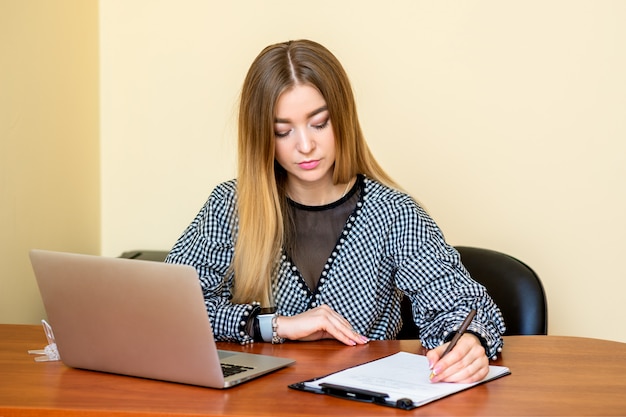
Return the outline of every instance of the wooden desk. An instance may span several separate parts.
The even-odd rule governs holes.
[[[219,344],[222,348],[291,357],[298,361],[293,366],[227,390],[217,390],[164,382],[72,369],[59,362],[35,362],[27,350],[44,348],[46,341],[41,326],[0,325],[0,416],[43,416],[154,415],[309,416],[334,415],[348,416],[385,415],[470,415],[491,416],[520,415],[626,415],[626,344],[595,339],[551,336],[524,336],[506,337],[504,354],[495,364],[508,366],[513,374],[410,411],[406,411],[301,392],[286,388],[289,384],[335,371],[399,351],[423,352],[418,341],[396,341],[372,342],[366,346],[349,347],[330,341],[275,345],[260,343],[247,347],[234,344]]]

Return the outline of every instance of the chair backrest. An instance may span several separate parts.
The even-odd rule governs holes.
[[[168,253],[167,251],[153,250],[133,250],[131,251],[127,251],[121,254],[120,257],[123,258],[143,260],[162,262],[166,259]]]
[[[473,247],[459,246],[455,248],[460,252],[462,262],[474,280],[484,285],[488,292],[502,312],[507,329],[504,335],[547,335],[547,302],[545,292],[538,276],[528,265],[513,257],[503,253],[487,249]],[[404,325],[397,338],[415,338],[419,331],[413,322],[412,318],[410,301],[405,296],[402,305],[402,316]]]

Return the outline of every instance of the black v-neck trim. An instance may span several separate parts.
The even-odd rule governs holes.
[[[327,275],[336,259],[342,251],[345,240],[353,228],[353,226],[359,216],[363,203],[365,190],[362,186],[364,182],[364,177],[359,175],[353,187],[343,198],[332,204],[334,208],[345,198],[351,198],[360,188],[361,193],[354,209],[348,218],[327,261],[322,270],[322,272],[316,286],[313,290],[307,285],[305,280],[297,266],[294,262],[290,255],[283,251],[283,256],[289,263],[292,271],[298,279],[301,288],[305,289],[311,298],[309,300],[309,308],[317,307],[317,301],[320,294],[328,279]],[[309,206],[303,206],[305,210]],[[315,209],[319,209],[319,207],[312,207]],[[322,207],[328,207],[329,205]]]

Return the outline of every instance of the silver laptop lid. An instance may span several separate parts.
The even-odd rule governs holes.
[[[218,388],[233,385],[224,381],[219,360],[196,271],[192,266],[36,250],[31,250],[30,256],[49,321],[53,329],[61,360],[67,365],[72,367]],[[262,374],[294,362],[288,359],[271,357],[268,370],[259,370]],[[240,381],[250,379],[254,374],[236,379]]]

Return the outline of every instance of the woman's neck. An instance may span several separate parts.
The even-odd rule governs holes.
[[[308,206],[323,206],[334,202],[345,196],[354,182],[354,179],[352,179],[346,183],[332,184],[317,184],[287,183],[287,195],[289,198],[297,203]]]

